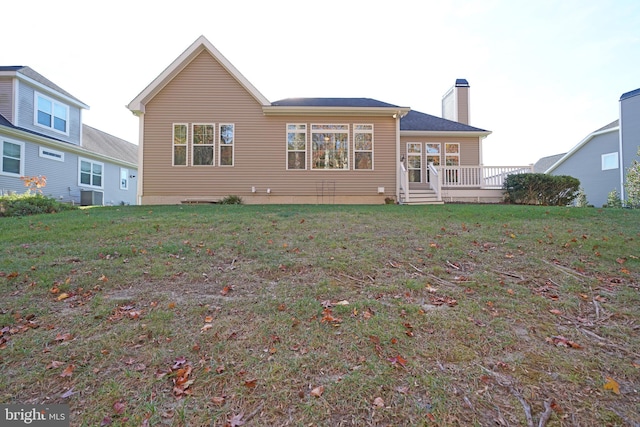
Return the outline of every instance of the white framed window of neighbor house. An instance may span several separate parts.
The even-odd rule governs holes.
[[[618,155],[617,151],[612,153],[601,154],[601,168],[604,172],[604,170],[608,170],[617,169],[618,167]]]

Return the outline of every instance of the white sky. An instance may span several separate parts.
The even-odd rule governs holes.
[[[328,0],[309,2],[302,0],[182,0],[178,2],[139,0],[89,1],[85,0],[34,0],[27,2],[12,1],[2,5],[2,14],[16,19],[3,19],[0,28],[0,65],[28,65],[91,107],[84,114],[84,123],[131,142],[138,143],[138,119],[124,107],[202,34],[270,101],[293,97],[369,97],[441,117],[441,97],[460,77],[468,80],[471,87],[471,125],[494,132],[484,142],[484,164],[493,166],[530,164],[542,157],[568,151],[591,132],[617,119],[620,94],[640,88],[640,0],[407,0],[397,2],[376,0]]]

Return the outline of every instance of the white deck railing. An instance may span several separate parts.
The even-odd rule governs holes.
[[[441,181],[438,169],[432,164],[434,163],[429,163],[428,166],[430,179],[429,180],[430,187],[436,194],[438,202],[442,200],[441,191]]]
[[[407,170],[403,162],[401,160],[398,164],[398,174],[400,177],[400,188],[402,195],[402,200],[399,200],[399,202],[409,202],[410,197],[409,192],[409,183]]]
[[[487,189],[492,188],[502,188],[505,178],[509,175],[514,174],[529,173],[533,172],[533,165],[528,166],[444,166],[438,167],[441,179],[439,181],[442,187],[471,187]]]

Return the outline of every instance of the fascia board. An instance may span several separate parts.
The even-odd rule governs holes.
[[[476,131],[405,131],[400,130],[400,136],[413,137],[485,137],[489,136],[493,132],[489,131],[482,131],[484,132]]]
[[[108,156],[93,152],[66,142],[52,140],[42,136],[36,135],[16,129],[0,126],[0,134],[22,141],[26,141],[37,144],[43,145],[66,152],[68,152],[87,157],[119,165],[137,169],[138,167],[137,163],[128,162]]]
[[[38,88],[38,90],[56,98],[64,100],[65,102],[75,106],[78,108],[89,110],[90,108],[88,105],[76,99],[63,94],[49,87],[18,72],[15,72],[15,77],[19,79],[24,81],[30,85]]]
[[[261,105],[270,105],[269,101],[203,36],[201,36],[177,58],[137,96],[126,107],[135,114],[144,113],[144,105],[150,100],[159,92],[200,53],[204,50],[208,51]]]
[[[592,139],[597,136],[613,132],[619,132],[619,126],[597,132],[591,133],[570,150],[561,158],[546,170],[543,172],[546,174],[550,173],[562,164],[576,152],[585,145]]]
[[[365,107],[312,107],[290,106],[264,106],[263,109],[264,114],[273,116],[278,115],[301,115],[308,116],[312,115],[319,116],[326,116],[345,115],[343,116],[356,115],[385,116],[391,116],[398,115],[401,117],[407,114],[410,109],[405,107],[395,108]]]

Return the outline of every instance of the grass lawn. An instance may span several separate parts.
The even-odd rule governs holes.
[[[640,210],[447,204],[440,206],[276,206],[208,205],[107,207],[28,217],[0,219],[0,404],[69,403],[72,426],[431,426],[639,426],[640,418]]]

